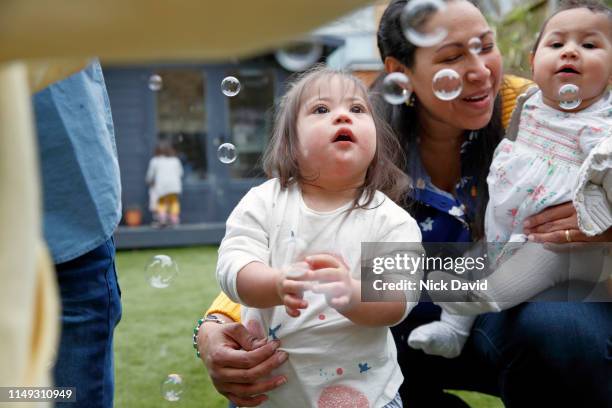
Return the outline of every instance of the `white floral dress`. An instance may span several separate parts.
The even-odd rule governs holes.
[[[541,91],[539,91],[525,101],[520,117],[518,133],[515,141],[504,139],[496,149],[487,180],[490,198],[485,217],[485,224],[487,241],[502,244],[508,242],[524,242],[527,238],[523,232],[523,222],[527,217],[535,214],[550,206],[572,201],[581,165],[592,149],[609,136],[612,123],[612,98],[609,92],[597,102],[586,109],[575,113],[565,112],[551,108],[543,103]]]

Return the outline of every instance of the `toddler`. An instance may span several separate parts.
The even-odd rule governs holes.
[[[418,300],[419,291],[402,293],[395,302],[362,302],[360,282],[361,242],[414,242],[413,253],[417,257],[422,252],[420,231],[414,219],[394,202],[405,194],[407,178],[393,160],[402,152],[398,142],[373,112],[365,86],[351,75],[317,67],[294,82],[282,100],[275,119],[275,131],[265,154],[264,167],[271,179],[248,192],[227,219],[226,234],[220,246],[217,275],[221,288],[232,300],[242,304],[242,322],[251,330],[272,339],[280,339],[282,348],[289,353],[289,360],[276,372],[287,377],[287,383],[269,393],[265,406],[284,407],[402,407],[398,391],[403,379],[396,357],[395,343],[388,327],[401,322]],[[418,283],[421,272],[417,271],[408,278]]]
[[[180,221],[180,207],[179,196],[182,191],[182,184],[183,168],[181,162],[176,156],[176,152],[172,146],[168,141],[160,141],[155,150],[155,156],[150,160],[146,176],[146,181],[149,186],[149,204],[150,208],[154,213],[156,220],[161,226],[169,225],[178,225]]]

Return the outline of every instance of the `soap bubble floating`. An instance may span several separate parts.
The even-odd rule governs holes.
[[[234,162],[237,158],[237,154],[236,147],[231,143],[224,143],[219,146],[217,151],[217,155],[220,161],[225,164],[230,164]]]
[[[462,79],[456,71],[447,68],[439,71],[434,75],[432,82],[432,86],[435,96],[441,100],[448,101],[455,99],[461,94],[463,87]]]
[[[179,271],[178,266],[170,256],[164,255],[155,255],[146,267],[145,270],[146,279],[150,286],[154,288],[161,289],[167,288],[177,276]]]
[[[478,38],[476,37],[472,37],[468,42],[468,48],[471,53],[475,55],[477,55],[481,53],[483,48],[482,41]]]
[[[240,91],[241,87],[240,81],[235,77],[231,76],[227,76],[222,80],[221,85],[221,89],[223,94],[229,97],[233,97],[237,95]]]
[[[428,18],[437,12],[442,12],[446,10],[446,4],[441,0],[409,0],[403,10],[400,17],[400,23],[405,37],[413,44],[419,47],[430,47],[439,43],[445,39],[448,33],[446,29],[442,27],[426,27]]]
[[[179,401],[182,395],[183,391],[183,381],[182,377],[178,374],[169,374],[163,382],[161,388],[162,395],[164,399],[170,402],[175,402]]]
[[[400,72],[394,72],[389,74],[384,78],[382,88],[383,97],[389,104],[398,105],[404,103],[410,98],[412,92],[409,78],[404,74]]]
[[[580,89],[577,85],[573,84],[564,84],[559,90],[559,105],[561,109],[567,110],[571,110],[575,109],[581,105],[582,101],[580,95]]]
[[[154,74],[149,77],[148,82],[148,88],[152,91],[156,92],[161,90],[163,87],[163,80],[161,76],[157,74]]]

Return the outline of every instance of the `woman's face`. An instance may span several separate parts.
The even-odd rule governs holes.
[[[485,127],[491,120],[495,98],[499,90],[502,76],[502,63],[501,56],[495,42],[494,34],[479,10],[469,2],[461,0],[453,0],[446,3],[447,7],[445,11],[437,13],[429,19],[428,25],[432,27],[445,27],[449,35],[440,43],[432,47],[416,49],[414,67],[404,70],[411,80],[413,88],[424,114],[430,116],[431,119],[461,130],[475,130]],[[432,81],[435,74],[442,69],[452,69],[461,76],[463,83],[463,90],[456,99],[449,101],[440,100],[433,94]],[[467,44],[473,38],[479,38],[482,44],[482,52],[473,55]]]

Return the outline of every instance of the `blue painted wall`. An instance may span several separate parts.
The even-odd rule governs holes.
[[[148,190],[144,181],[148,163],[153,154],[157,138],[156,119],[156,95],[148,89],[148,78],[160,66],[142,66],[140,67],[105,67],[104,72],[113,115],[122,181],[122,198],[124,209],[137,205],[143,212],[145,224],[151,220],[148,208]],[[183,184],[182,207],[181,218],[183,224],[209,222],[224,222],[231,211],[245,193],[253,186],[261,183],[264,179],[230,179],[227,166],[220,163],[216,156],[216,145],[213,139],[227,137],[229,132],[227,100],[214,84],[219,84],[227,70],[236,69],[236,65],[192,65],[176,66],[202,69],[205,73],[207,81],[205,100],[208,122],[208,133],[206,137],[206,144],[208,175],[207,179]],[[283,84],[289,74],[281,68],[271,59],[261,59],[252,64],[261,66],[261,64],[274,65],[276,74],[275,95],[277,99],[284,90]]]

